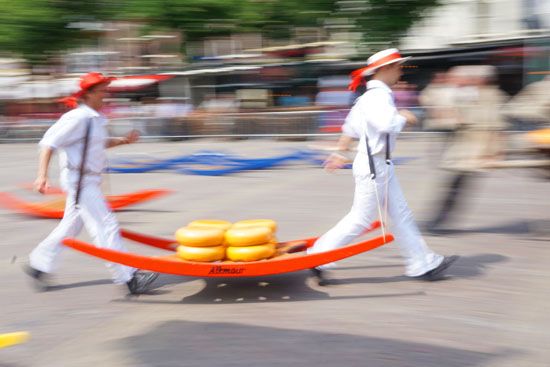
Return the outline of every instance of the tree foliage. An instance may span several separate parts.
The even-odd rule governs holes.
[[[4,0],[0,14],[0,52],[11,52],[20,54],[32,61],[38,61],[52,51],[66,49],[81,42],[92,42],[96,34],[69,27],[73,23],[89,21],[116,20],[138,21],[154,27],[171,28],[182,30],[186,40],[195,41],[208,37],[231,34],[237,32],[260,32],[270,38],[289,38],[294,27],[321,27],[327,19],[345,17],[350,19],[355,28],[363,33],[366,41],[381,41],[401,36],[412,23],[421,16],[424,9],[434,5],[437,0],[356,0],[352,1],[332,0],[117,0],[15,0]],[[358,10],[346,9],[341,4],[356,3],[364,6]]]
[[[394,41],[403,36],[413,23],[423,17],[428,9],[437,5],[437,0],[368,0],[369,5],[368,10],[357,16],[356,22],[364,37],[368,41],[375,42]]]
[[[90,36],[68,26],[72,23],[80,21],[88,21],[111,17],[117,10],[106,0],[87,1],[77,0],[3,0],[0,15],[0,52],[6,53],[10,52],[23,55],[31,61],[37,61],[44,57],[48,52],[68,48]]]

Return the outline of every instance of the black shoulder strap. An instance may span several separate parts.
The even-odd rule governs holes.
[[[87,155],[88,150],[89,138],[92,123],[91,118],[86,121],[86,129],[83,148],[82,157],[79,173],[79,177],[77,185],[76,195],[75,202],[75,207],[79,209],[79,202],[82,186],[83,178],[85,174],[85,166]]]
[[[386,135],[386,150],[385,148],[386,162],[388,164],[390,164],[391,160],[390,143],[390,135],[388,132]]]
[[[367,151],[367,152],[369,160],[369,165],[371,173],[372,179],[376,178],[376,174],[375,169],[373,158],[368,141],[368,136],[365,132]],[[390,164],[391,160],[390,145],[390,137],[389,132],[386,136],[385,158],[387,164]],[[370,87],[372,88],[367,88],[367,91],[374,89],[381,88],[379,87]]]
[[[369,141],[367,131],[365,131],[365,139],[367,152],[369,164],[369,166],[371,174],[371,178],[374,179],[376,178],[376,171],[375,167],[372,153],[369,145]],[[367,88],[366,93],[370,90],[378,88],[379,87],[370,87],[372,88]]]
[[[365,136],[366,146],[368,158],[370,171],[371,173],[371,178],[374,179],[376,178],[376,171],[374,163],[373,158],[370,147],[368,141],[368,136],[366,133]]]

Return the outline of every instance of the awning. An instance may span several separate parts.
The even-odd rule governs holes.
[[[165,80],[173,78],[173,75],[137,75],[133,76],[127,76],[119,77],[109,84],[109,91],[114,92],[130,91],[134,91],[142,89]]]

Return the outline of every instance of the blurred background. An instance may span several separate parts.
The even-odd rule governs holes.
[[[201,174],[222,164],[170,166],[158,172],[106,175],[104,190],[112,196],[159,186],[173,191],[170,196],[116,213],[123,229],[171,238],[184,223],[203,218],[229,219],[274,218],[280,225],[279,239],[283,241],[325,233],[349,210],[354,184],[349,170],[330,175],[320,169],[358,93],[348,91],[349,72],[364,67],[371,53],[394,46],[413,59],[403,66],[403,80],[393,88],[396,105],[414,112],[420,122],[400,137],[394,159],[408,201],[431,248],[445,255],[459,254],[461,258],[449,270],[449,280],[427,284],[405,279],[395,244],[347,260],[335,275],[337,287],[318,287],[305,271],[260,279],[221,280],[161,275],[152,294],[130,299],[113,286],[100,262],[68,249],[51,293],[34,293],[21,269],[33,247],[58,224],[9,212],[0,212],[0,280],[0,333],[21,330],[32,331],[32,342],[1,352],[1,366],[246,366],[299,366],[548,367],[550,362],[549,217],[548,182],[550,171],[550,0],[2,0],[0,10],[0,149],[2,176],[0,197],[20,197],[24,207],[51,209],[64,204],[61,196],[40,197],[26,189],[36,173],[38,140],[67,109],[58,100],[78,90],[79,76],[94,70],[115,76],[105,110],[113,136],[138,128],[147,144],[122,146],[110,152],[110,162],[126,168],[191,156],[206,149],[220,155],[277,158],[283,153],[318,149],[319,160],[289,163],[284,169],[268,169],[217,177]],[[132,252],[158,254],[129,244]],[[196,166],[205,171],[180,176]]]
[[[387,47],[399,47],[404,54],[415,58],[405,68],[404,80],[394,89],[398,107],[411,109],[420,119],[419,130],[449,129],[446,109],[455,102],[451,97],[445,102],[426,87],[455,87],[477,83],[449,76],[448,71],[458,65],[491,65],[495,68],[484,76],[504,93],[503,104],[531,84],[543,80],[549,74],[550,54],[550,3],[542,0],[382,0],[321,0],[296,2],[292,0],[130,0],[121,1],[5,0],[0,18],[0,138],[2,142],[36,139],[66,110],[57,100],[77,90],[78,76],[90,71],[101,71],[121,78],[111,85],[112,94],[105,111],[115,132],[137,126],[145,136],[173,139],[206,135],[226,136],[283,135],[305,137],[338,132],[345,116],[356,96],[347,90],[348,73],[365,65],[368,55]],[[531,103],[522,114],[507,113],[507,128],[524,129],[526,123],[544,121],[548,114],[532,111],[532,94],[546,94],[537,99],[537,105],[548,103],[546,89],[539,88],[522,99]]]

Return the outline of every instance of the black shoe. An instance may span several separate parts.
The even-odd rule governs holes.
[[[418,277],[418,278],[429,281],[433,281],[440,280],[444,274],[444,271],[452,265],[459,257],[460,256],[454,255],[452,256],[444,257],[444,258],[440,265],[437,267]]]
[[[47,280],[48,274],[46,273],[31,267],[30,265],[26,265],[22,268],[24,272],[33,279],[33,286],[37,292],[45,292],[50,288],[50,284]]]
[[[158,277],[158,273],[150,272],[145,272],[138,269],[134,274],[132,278],[127,283],[128,288],[131,294],[142,294],[148,291],[149,287],[154,281]]]
[[[329,280],[326,278],[325,273],[324,271],[318,268],[311,268],[310,270],[315,278],[317,279],[317,282],[319,286],[326,286],[330,284]]]

